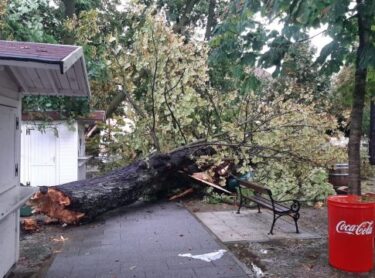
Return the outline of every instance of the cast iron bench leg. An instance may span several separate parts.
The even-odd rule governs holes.
[[[277,218],[274,212],[273,216],[273,220],[271,228],[269,233],[267,234],[272,235],[273,235],[273,229],[276,222]]]
[[[237,214],[240,214],[240,210],[242,206],[243,201],[242,196],[242,194],[240,194],[240,202],[237,212]]]
[[[300,215],[299,214],[298,212],[293,218],[295,223],[296,228],[296,232],[297,234],[301,232],[299,232],[298,224],[298,222],[297,224]]]

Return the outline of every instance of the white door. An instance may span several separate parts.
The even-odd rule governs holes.
[[[19,168],[17,156],[18,154],[18,145],[19,141],[16,131],[16,124],[19,125],[18,120],[17,113],[17,109],[15,108],[0,105],[0,178],[0,194],[18,185],[18,176]]]
[[[29,178],[28,182],[29,182],[31,186],[50,186],[59,184],[57,172],[57,152],[58,138],[55,134],[52,129],[47,129],[42,132],[36,129],[28,129],[27,132],[26,140],[28,140],[29,148],[28,156],[26,159],[28,162],[28,167],[27,171]]]
[[[0,211],[3,212],[8,210],[7,204],[10,197],[13,197],[12,192],[18,184],[19,180],[19,171],[18,160],[19,148],[18,150],[19,140],[18,131],[16,127],[19,126],[16,108],[4,106],[0,104]],[[11,213],[0,221],[0,277],[3,277],[9,269],[16,261],[18,254],[18,211],[16,211]]]

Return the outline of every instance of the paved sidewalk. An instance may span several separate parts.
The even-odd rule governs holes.
[[[204,226],[200,223],[185,209],[174,203],[160,203],[151,205],[137,204],[106,215],[105,219],[100,220],[88,225],[70,228],[67,234],[68,239],[65,241],[63,251],[56,256],[47,274],[48,278],[70,277],[88,278],[92,277],[129,278],[135,277],[148,278],[179,278],[192,277],[197,278],[231,277],[242,278],[249,277],[234,258],[231,253],[227,252],[220,259],[210,262],[184,257],[179,257],[178,254],[189,253],[193,255],[199,255],[225,249]]]
[[[279,239],[319,239],[321,236],[305,228],[300,221],[299,226],[300,234],[295,233],[295,225],[293,220],[288,217],[282,217],[276,221],[272,236],[268,234],[273,220],[273,213],[264,209],[261,214],[256,210],[251,210],[243,209],[239,215],[234,210],[230,211],[217,211],[196,213],[196,215],[221,241],[226,243],[243,241],[248,242],[264,242]],[[302,216],[303,218],[303,212],[301,212]]]

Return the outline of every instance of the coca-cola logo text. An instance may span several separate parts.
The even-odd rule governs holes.
[[[352,235],[371,235],[373,231],[373,227],[374,221],[364,221],[358,225],[348,224],[344,221],[340,221],[336,226],[336,232],[339,233],[344,233]]]

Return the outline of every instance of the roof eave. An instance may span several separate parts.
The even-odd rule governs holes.
[[[0,65],[13,66],[31,67],[35,68],[54,69],[59,69],[61,74],[63,74],[68,71],[71,66],[79,60],[83,56],[83,52],[82,47],[76,47],[76,49],[63,59],[59,61],[42,58],[36,58],[25,57],[19,56],[5,55],[0,56]]]

